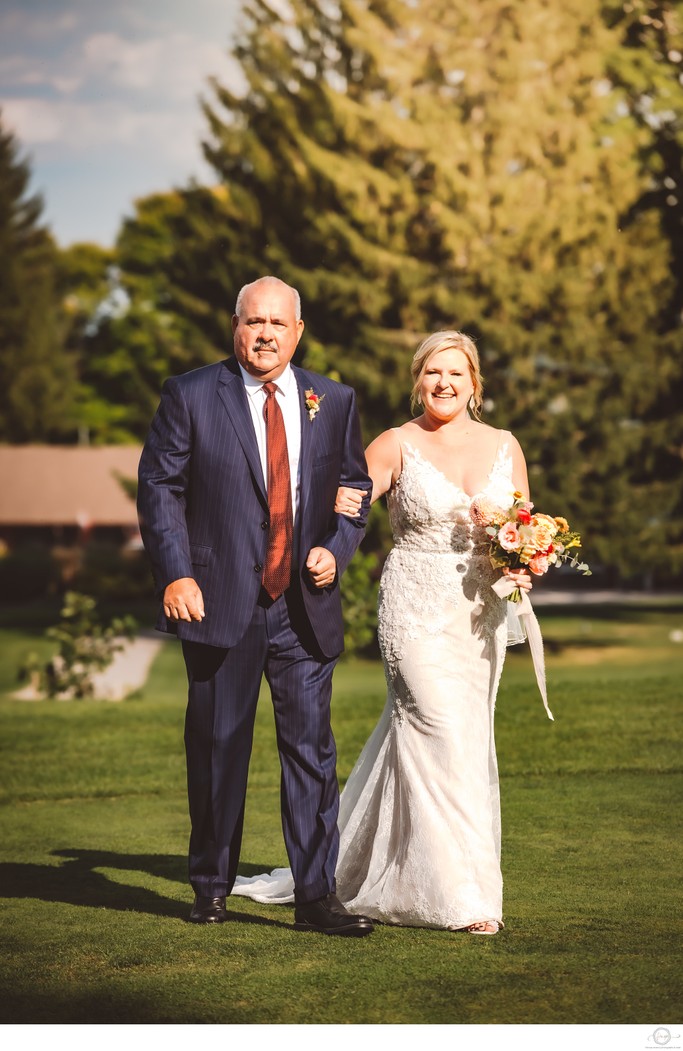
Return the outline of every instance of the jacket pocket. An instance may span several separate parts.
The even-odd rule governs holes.
[[[210,556],[212,552],[212,547],[207,546],[191,544],[190,547],[191,560],[194,565],[204,566],[208,565]]]
[[[312,459],[312,469],[329,466],[329,465],[339,461],[339,456],[335,453],[324,455]]]

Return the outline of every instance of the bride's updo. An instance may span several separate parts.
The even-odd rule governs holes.
[[[436,332],[425,338],[416,351],[411,364],[411,375],[413,382],[411,394],[411,409],[414,414],[422,403],[420,392],[425,372],[432,357],[441,351],[453,349],[461,351],[467,357],[471,380],[474,389],[470,404],[470,410],[475,419],[480,419],[483,400],[483,386],[478,351],[472,339],[465,334],[454,330],[445,330]]]

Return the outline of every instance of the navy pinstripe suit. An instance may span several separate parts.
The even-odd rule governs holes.
[[[160,596],[168,584],[183,577],[195,578],[204,596],[205,620],[170,622],[161,612],[157,628],[176,632],[182,641],[190,685],[185,734],[191,821],[190,879],[196,893],[212,897],[229,894],[237,871],[255,710],[261,678],[265,671],[273,698],[281,764],[283,829],[299,902],[313,901],[333,891],[338,841],[336,755],[330,724],[331,673],[344,644],[338,580],[362,538],[368,500],[359,519],[353,520],[333,513],[339,483],[370,491],[355,400],[352,389],[302,369],[294,368],[301,406],[300,496],[294,528],[294,568],[291,588],[273,604],[264,600],[261,583],[268,538],[268,505],[258,449],[243,382],[235,358],[167,380],[141,459],[138,503],[142,533]],[[304,567],[308,551],[320,545],[334,554],[339,572],[335,584],[322,590],[313,586]],[[323,400],[317,417],[309,421],[304,392],[311,387]]]

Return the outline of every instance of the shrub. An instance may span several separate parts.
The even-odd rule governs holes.
[[[58,644],[57,652],[46,661],[39,659],[35,654],[31,654],[20,671],[20,678],[29,679],[40,692],[51,698],[62,697],[84,698],[93,695],[93,675],[110,664],[116,652],[123,648],[124,640],[134,636],[137,625],[132,617],[114,618],[107,624],[102,623],[96,612],[96,603],[92,597],[73,592],[67,592],[59,624],[46,630],[46,636]]]
[[[347,654],[357,654],[370,648],[375,640],[377,624],[378,562],[377,556],[373,553],[366,554],[359,551],[355,555],[343,576],[341,582],[345,638],[345,649]]]
[[[57,586],[59,574],[57,566],[48,548],[39,544],[26,544],[0,558],[0,600],[7,602],[21,602],[42,598]]]
[[[74,580],[75,589],[100,599],[113,600],[131,600],[150,597],[153,593],[153,587],[149,564],[143,552],[123,550],[115,544],[102,541],[95,541],[88,544],[84,551],[82,564]]]

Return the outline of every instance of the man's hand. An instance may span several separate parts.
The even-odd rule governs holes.
[[[195,580],[190,577],[178,579],[167,586],[164,593],[163,602],[164,612],[167,618],[175,620],[194,621],[202,621],[205,615],[203,597],[200,589]]]
[[[334,556],[328,549],[321,547],[316,547],[310,550],[306,563],[306,566],[309,572],[314,585],[319,588],[323,588],[330,585],[334,582],[336,575],[336,560]]]
[[[338,488],[334,509],[336,513],[344,514],[348,517],[356,518],[360,516],[360,511],[365,494],[363,490],[342,486]]]

